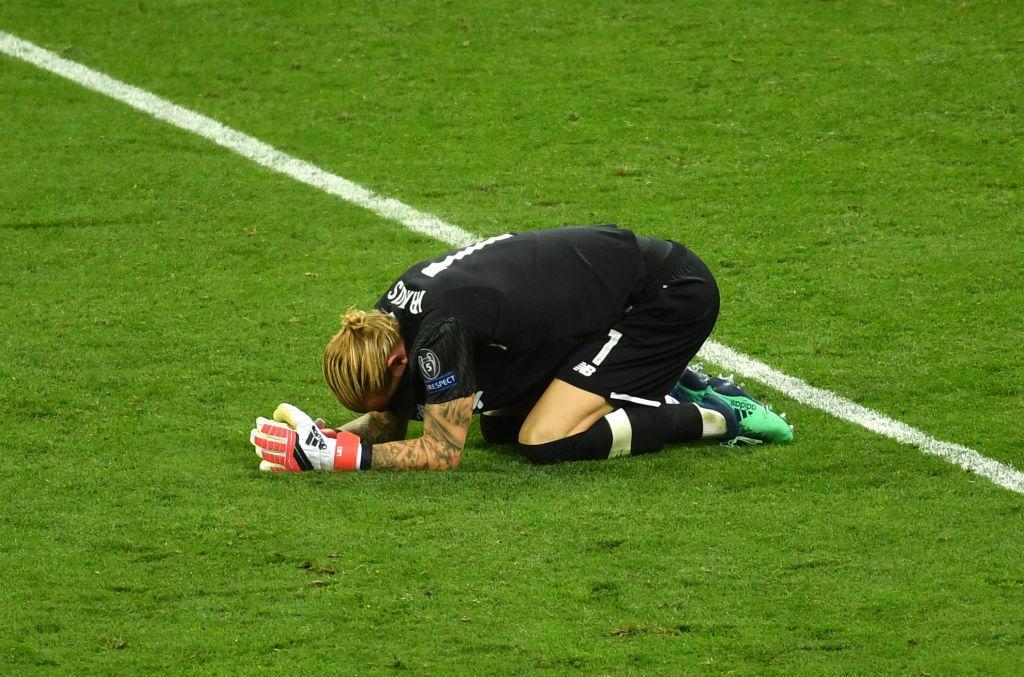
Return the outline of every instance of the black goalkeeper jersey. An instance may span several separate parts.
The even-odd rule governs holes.
[[[375,306],[396,316],[410,361],[389,409],[403,417],[422,418],[422,404],[443,402],[469,395],[476,395],[474,411],[491,410],[537,399],[572,349],[589,336],[606,333],[635,297],[687,251],[679,244],[639,237],[614,225],[564,228],[495,236],[449,254],[416,264],[404,273]]]

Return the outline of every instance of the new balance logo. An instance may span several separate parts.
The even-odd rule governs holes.
[[[586,377],[592,376],[596,371],[596,367],[586,362],[581,362],[572,369]]]

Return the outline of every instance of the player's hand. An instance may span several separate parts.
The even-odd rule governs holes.
[[[250,440],[261,459],[260,470],[274,472],[331,471],[360,469],[364,448],[357,435],[344,431],[323,431],[321,421],[316,421],[295,406],[284,403],[277,407],[272,420],[260,417],[250,435]]]
[[[317,417],[314,422],[317,427],[320,428],[324,435],[330,438],[336,438],[339,431],[338,430],[326,427],[326,423],[324,419]]]

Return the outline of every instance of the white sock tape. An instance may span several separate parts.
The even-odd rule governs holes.
[[[632,441],[632,428],[628,417],[624,409],[619,409],[610,413],[604,417],[610,427],[612,435],[612,443],[608,458],[614,458],[629,455],[630,453]]]

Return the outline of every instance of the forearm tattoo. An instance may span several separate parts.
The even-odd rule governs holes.
[[[373,467],[391,469],[421,469],[440,470],[456,468],[459,464],[472,414],[473,396],[442,403],[425,405],[423,436],[415,439],[378,444],[373,447]]]
[[[349,431],[359,436],[362,441],[372,444],[376,444],[405,439],[408,424],[408,420],[387,412],[370,412],[342,426],[343,430]]]

